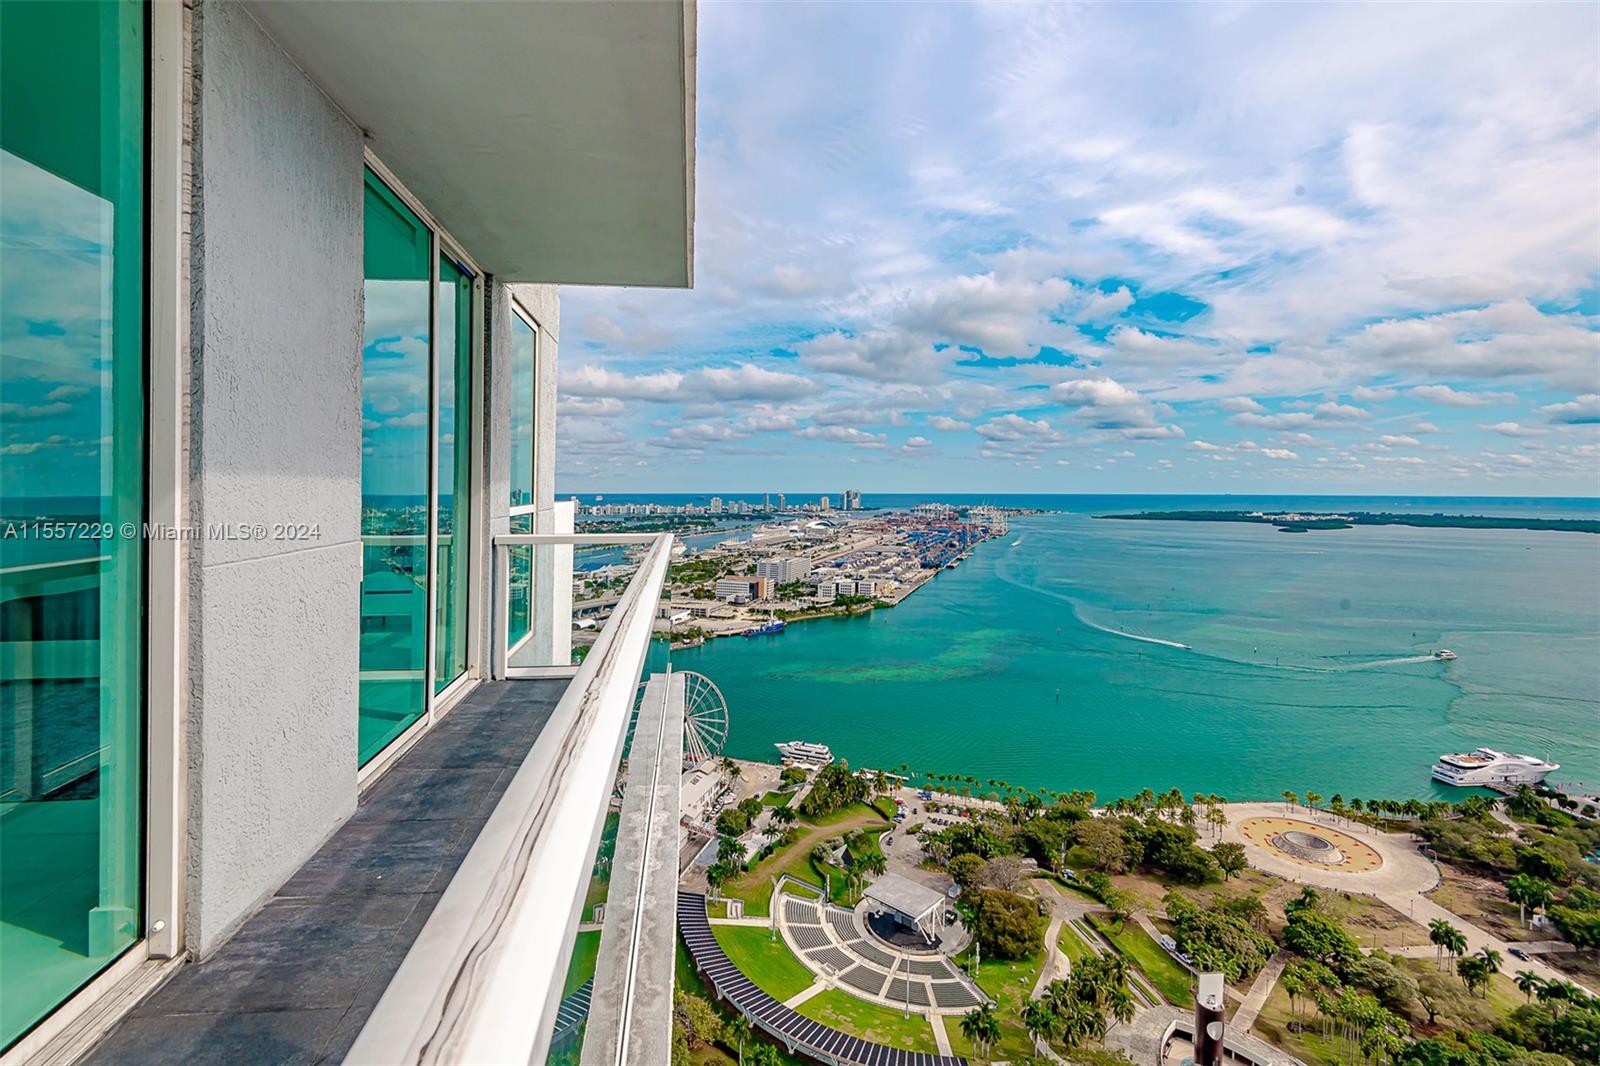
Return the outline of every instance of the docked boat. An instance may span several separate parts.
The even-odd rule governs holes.
[[[1465,787],[1484,787],[1537,785],[1560,766],[1525,754],[1508,754],[1485,748],[1477,748],[1474,752],[1442,755],[1431,770],[1431,777],[1446,784]]]
[[[746,638],[750,638],[781,633],[787,626],[786,620],[771,619],[759,626],[746,629],[743,634]]]
[[[835,760],[828,745],[812,742],[792,741],[776,743],[776,747],[786,762],[815,766],[829,765]]]

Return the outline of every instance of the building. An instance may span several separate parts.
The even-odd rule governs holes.
[[[776,506],[777,510],[782,511],[786,509],[785,495],[779,492],[776,496]]]
[[[104,1061],[414,1061],[423,1046],[441,1061],[541,1061],[558,1038],[563,989],[673,538],[655,534],[586,660],[572,663],[571,502],[553,499],[560,283],[681,287],[692,284],[695,44],[694,4],[315,3],[299,0],[2,4],[0,394],[33,412],[2,424],[0,524],[45,532],[6,545],[0,565],[0,701],[6,725],[0,745],[0,1050],[6,1062],[65,1061],[90,1048]],[[588,1029],[596,1060],[667,1061],[672,957],[626,906],[607,908]],[[653,840],[623,803],[612,892],[652,893]],[[653,736],[672,736],[673,683],[651,679],[638,719]],[[497,878],[519,836],[518,879]],[[444,765],[459,804],[438,804]],[[460,769],[467,734],[480,768]]]
[[[808,559],[798,556],[785,556],[759,561],[756,565],[756,576],[765,578],[775,584],[783,584],[804,580],[811,570],[811,564]]]
[[[819,498],[818,505],[818,510],[825,512],[831,510],[831,498],[825,495]]]
[[[771,591],[771,583],[767,578],[758,576],[753,578],[745,577],[719,579],[715,586],[715,596],[719,599],[745,602],[767,598]]]
[[[842,507],[846,510],[857,510],[861,509],[861,493],[857,490],[845,490],[842,496]]]
[[[725,511],[723,498],[712,496],[709,501],[709,512],[712,514],[720,514]]]

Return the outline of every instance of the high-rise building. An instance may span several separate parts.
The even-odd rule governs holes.
[[[782,511],[786,509],[786,504],[785,495],[782,493],[777,493],[776,500],[777,510]]]
[[[709,512],[713,514],[720,514],[725,511],[723,498],[714,496],[709,499]]]
[[[824,495],[819,498],[818,509],[822,511],[827,511],[831,510],[831,502],[830,497]]]
[[[861,494],[858,490],[848,489],[844,491],[842,498],[842,505],[844,510],[857,510],[861,508]]]
[[[661,1063],[671,1060],[672,922],[646,929],[637,914],[673,915],[677,865],[651,842],[677,841],[681,674],[649,679],[628,766],[650,764],[662,780],[612,803],[673,537],[643,534],[633,576],[604,619],[573,619],[572,502],[554,498],[560,284],[688,287],[693,258],[696,5],[684,0],[631,5],[274,3],[263,0],[107,1],[3,5],[0,395],[34,417],[4,420],[0,526],[49,523],[118,535],[1,548],[3,737],[0,741],[0,1059],[35,1061],[544,1062],[558,1037],[562,1060]],[[577,928],[603,925],[584,1031],[570,1024],[569,963],[599,939]],[[651,910],[589,908],[603,829],[612,895]],[[572,646],[597,624],[605,630],[579,665]]]

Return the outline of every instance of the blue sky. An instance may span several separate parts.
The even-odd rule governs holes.
[[[560,490],[1225,491],[1600,494],[1600,6],[710,4],[700,5],[696,281],[693,291],[563,289],[559,482]]]

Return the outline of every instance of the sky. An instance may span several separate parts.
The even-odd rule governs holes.
[[[562,288],[558,484],[560,491],[1246,492],[1600,495],[1600,5],[702,4],[699,9],[695,275],[693,290]]]

